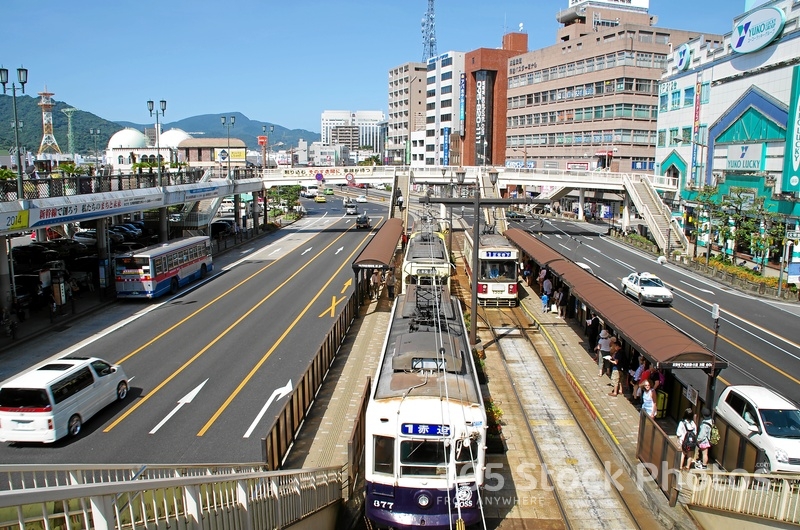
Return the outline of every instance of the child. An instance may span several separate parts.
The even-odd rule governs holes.
[[[549,307],[548,303],[549,299],[548,295],[545,293],[543,293],[541,298],[542,304],[542,310],[545,314],[549,311]]]

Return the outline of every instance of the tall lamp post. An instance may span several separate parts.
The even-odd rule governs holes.
[[[715,333],[712,350],[712,356],[711,369],[708,375],[708,380],[705,399],[705,405],[711,410],[713,410],[713,401],[715,393],[716,379],[716,351],[719,328],[720,311],[719,304],[712,304],[711,315],[714,322]]]
[[[159,188],[163,188],[161,163],[160,142],[160,130],[159,115],[163,116],[166,108],[166,100],[160,100],[158,109],[155,109],[154,100],[148,100],[147,105],[151,118],[155,111],[156,125],[156,142],[157,154],[156,158],[157,162],[157,176]],[[159,210],[159,236],[160,242],[166,242],[168,239],[167,206],[162,206]]]
[[[15,144],[18,174],[17,181],[17,199],[24,199],[23,174],[22,162],[19,141],[19,128],[21,125],[18,120],[16,101],[16,84],[12,82],[12,94],[13,122],[15,138]],[[18,81],[23,95],[25,92],[25,85],[28,79],[28,70],[20,66],[17,70]],[[0,82],[3,86],[3,93],[7,93],[8,73],[8,69],[0,67]]]
[[[476,188],[473,199],[474,214],[473,227],[473,247],[472,264],[473,276],[471,288],[471,310],[470,340],[472,345],[477,344],[477,279],[479,267],[479,231],[480,219],[481,173],[476,176]],[[457,180],[460,185],[464,184],[466,173],[462,168],[456,171]],[[497,183],[498,172],[493,169],[489,171],[490,180],[493,186]]]
[[[95,164],[95,177],[99,174],[97,142],[100,135],[100,128],[96,129],[90,128],[90,134],[93,138],[94,142]]]

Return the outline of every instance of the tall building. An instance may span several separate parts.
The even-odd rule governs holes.
[[[411,163],[410,152],[410,133],[419,130],[424,130],[425,124],[425,90],[427,73],[427,67],[425,63],[410,62],[389,70],[388,93],[388,108],[387,143],[386,147],[387,157],[386,163],[407,165]]]
[[[422,165],[429,166],[456,165],[450,159],[451,138],[463,138],[465,123],[463,109],[464,101],[462,88],[465,60],[465,52],[450,51],[428,60],[427,64],[425,122],[425,157]]]
[[[377,152],[383,148],[382,123],[385,119],[384,111],[337,111],[325,110],[321,116],[321,145],[334,145],[332,132],[335,127],[358,127],[358,147],[370,147]]]
[[[649,0],[630,0],[625,3],[611,0],[570,0],[568,8],[559,12],[556,18],[562,25],[557,34],[557,44],[516,56],[508,60],[508,80],[505,160],[507,165],[560,169],[585,169],[608,168],[613,171],[652,171],[655,165],[656,125],[658,110],[658,84],[672,49],[693,38],[698,38],[709,46],[720,44],[722,37],[717,35],[700,36],[695,32],[654,27],[655,18],[649,14]]]
[[[705,186],[716,187],[717,193],[712,199],[718,203],[734,192],[747,195],[749,205],[763,204],[764,211],[784,215],[793,227],[800,217],[800,58],[800,15],[793,0],[754,3],[754,8],[733,20],[731,33],[725,35],[723,45],[710,45],[704,38],[696,38],[675,48],[667,64],[667,70],[660,84],[657,128],[656,173],[676,179],[687,213],[695,206],[699,190]],[[800,245],[792,261],[793,275],[800,274]],[[687,230],[702,229],[693,225],[694,217],[687,215]]]

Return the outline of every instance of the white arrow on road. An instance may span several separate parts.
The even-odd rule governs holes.
[[[291,378],[284,387],[279,388],[274,391],[244,435],[243,438],[248,438],[252,433],[272,403],[277,400],[281,399],[290,393],[292,389]]]
[[[209,379],[207,379],[204,381],[194,389],[178,401],[178,405],[157,425],[148,433],[150,434],[154,434],[175,414],[185,405],[191,403]]]
[[[282,249],[280,248],[278,248],[274,250],[268,255],[271,255],[281,251]]]
[[[312,250],[313,247],[309,247],[309,248],[305,250],[300,254],[303,255],[304,255]]]
[[[343,252],[343,247],[340,247],[336,250],[335,255],[338,255],[342,250]]]

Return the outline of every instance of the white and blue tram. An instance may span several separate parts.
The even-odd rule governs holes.
[[[438,222],[426,217],[417,222],[420,228],[412,233],[409,238],[401,269],[401,280],[403,286],[410,284],[437,285],[448,285],[449,278],[453,271],[445,236],[441,231]]]
[[[372,386],[366,414],[366,434],[365,447],[366,517],[378,528],[421,528],[450,529],[462,521],[466,526],[479,522],[482,517],[480,497],[484,480],[486,441],[486,415],[459,301],[444,287],[410,284],[404,294],[397,297],[379,365]]]
[[[478,260],[477,289],[478,304],[486,306],[503,307],[513,307],[518,304],[519,250],[515,247],[502,235],[491,234],[479,235]],[[464,233],[463,253],[465,268],[471,282],[476,280],[473,271],[473,242],[470,234]]]

